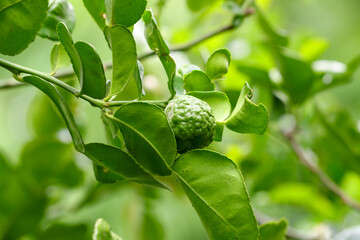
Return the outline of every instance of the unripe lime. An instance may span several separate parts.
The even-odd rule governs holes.
[[[168,106],[165,109],[165,113],[172,128],[175,134],[178,152],[182,153],[193,149],[202,148],[209,145],[213,141],[215,133],[216,123],[214,116],[209,105],[205,102],[195,97],[188,95],[179,95],[169,102]]]

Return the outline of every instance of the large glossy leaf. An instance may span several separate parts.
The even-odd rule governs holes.
[[[225,75],[228,71],[229,66],[231,61],[231,56],[230,52],[226,49],[218,49],[211,55],[207,62],[206,67],[206,72],[210,79],[215,80],[223,80],[225,79]]]
[[[260,225],[260,240],[285,240],[286,238],[287,221],[284,219],[277,222],[270,222]]]
[[[75,43],[75,47],[81,60],[83,69],[83,80],[82,93],[97,99],[101,99],[105,97],[106,93],[106,81],[103,64],[100,57],[92,46],[84,42],[80,41]]]
[[[129,27],[133,25],[140,19],[142,15],[145,10],[147,2],[146,0],[105,0],[106,12],[107,21],[107,25],[117,25],[117,24]]]
[[[50,56],[50,60],[51,68],[53,72],[53,74],[60,68],[65,67],[70,65],[71,63],[70,59],[66,51],[61,43],[56,43],[53,47]]]
[[[187,94],[198,98],[208,103],[210,106],[215,117],[216,121],[224,121],[229,115],[231,111],[231,105],[228,98],[225,94],[221,92],[211,91],[194,91],[196,92],[191,92],[187,93]]]
[[[132,34],[126,27],[120,25],[116,25],[111,27],[105,25],[104,32],[107,40],[112,51],[113,70],[110,95],[115,95],[121,92],[129,81],[135,70],[137,65],[137,59],[136,46],[134,38]]]
[[[25,76],[22,80],[36,87],[49,96],[53,103],[54,103],[61,114],[69,130],[73,140],[74,145],[77,151],[82,152],[85,150],[83,141],[78,128],[69,108],[65,100],[53,85],[35,76]]]
[[[137,164],[135,160],[128,154],[122,150],[118,148],[112,146],[99,143],[91,143],[85,145],[85,150],[84,154],[92,160],[98,165],[125,179],[133,181],[137,183],[164,188],[164,186]]]
[[[93,233],[92,240],[122,240],[118,235],[111,231],[111,227],[110,226],[105,220],[100,218],[100,219],[97,220],[94,227],[94,231]]]
[[[171,166],[176,156],[176,146],[175,137],[173,132],[162,109],[154,105],[139,102],[137,103],[132,103],[122,106],[115,114],[113,118],[118,124],[123,135],[127,148],[131,154],[142,167],[154,174],[161,175],[169,175],[171,172],[169,166]]]
[[[174,87],[174,79],[176,71],[176,65],[174,61],[170,56],[170,51],[163,38],[158,27],[151,11],[146,10],[143,15],[143,20],[145,23],[145,36],[148,44],[151,49],[157,54],[163,65],[167,74],[168,78],[168,86],[170,93],[172,96],[176,94]]]
[[[58,22],[64,22],[68,28],[71,33],[74,29],[76,20],[74,8],[68,0],[50,0],[46,19],[44,20],[41,28],[38,34],[42,37],[50,39],[56,41],[58,40],[58,35],[56,29]]]
[[[186,194],[197,212],[208,234],[210,240],[236,239],[249,240],[257,240],[259,235],[258,230],[257,223],[250,204],[248,194],[244,184],[242,175],[235,163],[226,157],[218,153],[205,150],[193,150],[182,155],[174,162],[173,169]]]
[[[43,20],[45,19],[48,5],[48,0],[2,0],[0,3],[0,53],[7,55],[14,55],[18,54],[27,48],[27,47],[35,38],[36,34],[40,28]]]
[[[184,83],[183,87],[187,92],[192,91],[214,91],[215,89],[215,84],[211,82],[210,78],[203,72],[199,70],[195,70],[190,73],[184,76]]]
[[[269,120],[269,116],[267,111],[264,105],[262,104],[257,105],[249,100],[252,96],[252,91],[246,82],[242,90],[235,108],[229,118],[225,122],[226,127],[233,131],[240,133],[248,133],[263,134],[266,130]]]
[[[105,1],[103,0],[83,0],[83,2],[88,11],[95,21],[100,28],[103,29],[105,25],[106,12]]]

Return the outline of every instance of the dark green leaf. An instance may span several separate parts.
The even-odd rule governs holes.
[[[235,108],[229,118],[225,122],[226,127],[233,131],[240,133],[248,133],[263,134],[266,130],[269,120],[269,116],[267,111],[264,105],[260,104],[258,105],[249,101],[252,96],[252,91],[246,82],[242,90]]]
[[[176,65],[174,61],[170,56],[170,51],[163,38],[158,27],[151,11],[146,10],[143,15],[143,20],[145,23],[145,36],[148,44],[150,48],[157,54],[163,65],[167,74],[168,78],[168,87],[171,94],[173,97],[176,93],[174,87],[174,79],[176,71]]]
[[[171,173],[169,166],[171,166],[176,156],[176,144],[174,134],[162,109],[154,105],[137,102],[124,105],[115,113],[114,118],[118,123],[126,144],[127,148],[132,155],[141,166],[152,173],[163,176]]]
[[[50,57],[51,68],[53,72],[53,74],[60,68],[62,68],[67,66],[71,64],[71,61],[66,51],[61,43],[57,43],[53,46]]]
[[[135,24],[141,17],[146,8],[147,2],[146,0],[105,0],[106,11],[107,21],[107,25],[117,25],[117,24],[129,27]]]
[[[97,163],[93,162],[93,168],[95,177],[97,181],[104,184],[111,183],[115,183],[115,182],[120,180],[124,180],[124,178],[114,173],[109,170],[108,169],[96,164]]]
[[[111,227],[110,226],[105,220],[100,218],[99,220],[98,218],[95,224],[94,229],[92,240],[122,240],[119,236],[111,231]]]
[[[47,82],[37,77],[33,76],[25,76],[22,80],[36,87],[49,96],[60,112],[69,130],[73,140],[74,145],[78,152],[82,152],[85,150],[83,141],[75,121],[67,104],[63,97],[61,95],[54,86]]]
[[[259,234],[256,220],[253,213],[241,173],[234,162],[222,155],[218,153],[205,150],[193,150],[182,155],[174,162],[173,169],[178,179],[199,216],[208,234],[210,240],[227,239],[257,240]]]
[[[74,29],[76,20],[74,9],[70,2],[67,0],[50,0],[46,19],[44,20],[41,28],[37,35],[46,38],[56,41],[58,40],[58,35],[56,29],[58,23],[61,22],[65,23],[71,33]]]
[[[269,222],[265,224],[260,225],[260,240],[285,240],[286,238],[286,231],[288,223],[287,222],[285,219],[283,219],[277,222]]]
[[[187,92],[192,91],[214,91],[215,89],[215,85],[205,73],[200,70],[195,70],[190,73],[184,76],[184,88]]]
[[[143,170],[130,155],[118,148],[111,146],[99,143],[92,143],[84,145],[86,150],[84,154],[92,160],[98,165],[109,170],[113,173],[118,175],[123,178],[133,181],[137,183],[164,188],[164,186],[148,173]]]
[[[53,224],[42,233],[40,235],[38,239],[39,240],[50,240],[48,239],[57,240],[65,240],[63,239],[70,240],[89,239],[88,233],[86,225],[68,225],[57,223],[59,224]]]
[[[136,46],[134,38],[131,32],[125,27],[120,25],[110,27],[105,25],[104,33],[111,48],[112,52],[113,68],[113,72],[111,85],[111,89],[110,96],[115,95],[121,92],[129,81],[131,79],[132,75],[136,68],[137,64],[137,59]]]
[[[193,92],[190,92],[186,94],[193,96],[202,100],[208,103],[210,106],[215,117],[216,121],[222,122],[223,121],[228,117],[231,111],[231,106],[230,102],[228,98],[225,94],[221,92],[211,91],[197,91]]]
[[[230,52],[226,49],[218,49],[211,55],[207,62],[206,67],[206,72],[209,78],[213,80],[223,80],[225,79],[225,75],[228,71],[229,65],[231,61],[231,56]]]
[[[88,11],[95,21],[100,28],[103,29],[105,25],[106,12],[105,1],[103,0],[83,0],[83,2]]]
[[[14,55],[18,54],[27,48],[28,45],[34,40],[43,20],[45,19],[48,6],[48,0],[2,0],[0,3],[0,53],[7,55]]]
[[[81,60],[83,69],[83,80],[82,93],[97,99],[101,99],[105,97],[106,93],[106,81],[103,64],[100,57],[92,46],[84,42],[80,41],[75,43],[75,47]]]

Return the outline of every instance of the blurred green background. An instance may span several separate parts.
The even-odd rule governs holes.
[[[291,112],[277,98],[272,95],[261,82],[246,75],[239,66],[250,65],[267,71],[273,69],[275,64],[264,42],[264,35],[255,16],[251,16],[237,29],[215,37],[185,52],[171,53],[178,67],[192,63],[204,68],[207,59],[214,50],[225,47],[230,50],[233,59],[227,79],[217,87],[226,92],[231,99],[236,99],[245,81],[250,81],[253,87],[255,101],[264,103],[270,111],[271,121],[268,132],[263,136],[241,135],[225,131],[222,143],[212,143],[209,147],[227,155],[238,164],[244,175],[251,199],[259,220],[286,218],[292,228],[296,229],[304,238],[308,235],[323,239],[360,239],[360,235],[348,238],[341,231],[360,232],[360,214],[342,203],[340,199],[329,191],[312,173],[301,164],[286,142],[271,129],[290,129],[296,120],[300,130],[298,139],[308,156],[316,161],[335,183],[342,187],[353,199],[360,201],[360,70],[354,76],[352,82],[319,93]],[[124,182],[108,185],[98,184],[93,175],[91,162],[80,154],[76,154],[64,124],[46,96],[29,86],[0,90],[0,239],[90,239],[93,226],[97,218],[104,218],[124,240],[149,239],[184,240],[197,240],[206,239],[206,234],[190,203],[179,189],[173,193]],[[333,60],[346,63],[360,52],[360,0],[260,0],[260,4],[273,25],[285,30],[290,40],[289,48],[311,59]],[[170,46],[178,46],[224,26],[232,21],[231,14],[222,7],[223,1],[214,1],[201,11],[195,13],[189,10],[185,0],[149,0],[148,7],[153,8],[164,38]],[[74,40],[83,40],[94,46],[104,62],[111,60],[111,54],[102,33],[85,9],[81,1],[70,0],[75,9],[77,21],[73,36]],[[85,142],[106,142],[106,137],[98,109],[93,109],[89,104],[67,96],[78,124],[83,134]],[[30,47],[17,57],[3,57],[15,63],[46,72],[51,72],[49,58],[53,42],[37,37]],[[164,99],[168,97],[165,73],[158,58],[144,59],[146,99]],[[139,54],[150,52],[143,35],[143,24],[139,23],[133,28]],[[136,89],[130,84],[120,98],[131,99],[136,98]],[[0,68],[0,83],[7,81],[12,75]],[[160,12],[159,3],[165,3]]]

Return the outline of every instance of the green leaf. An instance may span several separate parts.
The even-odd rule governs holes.
[[[231,61],[231,56],[230,52],[226,49],[218,49],[211,55],[207,62],[206,67],[206,72],[209,78],[213,80],[223,80],[225,79],[225,75],[228,71],[229,66]]]
[[[166,73],[168,77],[168,87],[171,94],[173,97],[176,93],[174,87],[174,79],[176,71],[176,65],[174,61],[170,56],[170,51],[163,38],[158,27],[151,11],[146,10],[143,15],[143,20],[145,23],[145,36],[148,44],[151,49],[157,54],[165,69]]]
[[[60,223],[56,223],[54,224],[53,224],[43,232],[39,234],[38,240],[46,240],[50,239],[55,240],[63,240],[65,239],[70,240],[89,239],[87,226],[85,224],[73,225],[68,225]]]
[[[72,137],[74,145],[77,151],[82,152],[85,150],[83,141],[78,128],[69,108],[66,102],[56,88],[51,84],[35,76],[23,76],[23,81],[35,86],[37,88],[46,94],[52,101],[60,112],[65,122]]]
[[[171,166],[175,158],[177,152],[176,147],[176,143],[174,134],[162,109],[154,105],[146,103],[139,102],[124,105],[116,112],[113,118],[118,124],[122,133],[128,150],[131,154],[141,166],[150,172],[161,176],[170,174],[171,172],[169,166]]]
[[[60,22],[57,26],[57,31],[59,39],[59,40],[65,49],[69,56],[72,63],[73,69],[78,79],[80,84],[80,88],[82,89],[83,83],[83,67],[80,56],[79,55],[76,48],[75,47],[70,33],[67,27],[64,23]],[[79,94],[83,93],[81,92],[81,90]]]
[[[95,177],[98,182],[105,184],[110,183],[114,183],[120,180],[124,180],[124,178],[110,171],[106,168],[96,164],[97,163],[93,162],[93,168]]]
[[[142,64],[138,59],[137,61],[137,65],[133,74],[133,76],[132,76],[136,84],[138,91],[138,95],[140,100],[145,94],[145,92],[143,86],[144,69]]]
[[[106,81],[104,69],[102,62],[99,56],[93,47],[85,42],[80,41],[75,43],[75,47],[80,57],[82,63],[83,73],[83,80],[82,93],[94,98],[99,99],[103,99],[106,94]]]
[[[74,9],[70,2],[67,0],[50,0],[48,8],[47,16],[43,23],[38,35],[45,38],[56,41],[58,40],[58,35],[56,29],[58,23],[61,22],[65,23],[71,33],[74,29],[76,20]]]
[[[208,7],[213,3],[217,1],[218,0],[195,0],[197,1],[191,0],[187,0],[187,5],[190,10],[195,12],[198,11],[202,10],[204,8]]]
[[[51,68],[53,72],[53,74],[59,69],[70,65],[71,63],[71,61],[66,51],[61,43],[56,43],[53,47],[50,56],[50,60]]]
[[[224,128],[224,124],[220,122],[216,122],[216,128],[215,132],[214,141],[222,142],[220,141],[222,141],[222,137]]]
[[[122,178],[136,182],[136,183],[163,188],[166,188],[152,176],[140,167],[132,157],[121,149],[112,146],[99,143],[91,143],[85,145],[85,150],[84,154],[98,165],[102,167],[107,169],[113,173],[118,175]]]
[[[103,29],[105,25],[106,12],[105,1],[103,0],[83,0],[83,2],[86,8],[92,17],[100,28],[101,29]]]
[[[178,74],[176,74],[174,78],[174,84],[173,82],[175,92],[177,93],[175,94],[182,95],[186,93],[186,91],[183,86],[184,86],[183,77],[182,77]]]
[[[95,222],[94,230],[92,238],[94,240],[122,240],[119,236],[112,232],[111,229],[110,225],[103,219],[99,218],[101,219],[97,219],[96,224]]]
[[[208,234],[210,240],[227,239],[257,240],[259,234],[256,220],[251,207],[248,194],[244,184],[242,175],[235,163],[226,157],[218,153],[205,150],[194,150],[181,155],[175,162],[173,166],[174,171],[185,192],[199,216]]]
[[[252,91],[246,82],[242,90],[235,108],[229,118],[225,122],[226,127],[233,131],[240,133],[248,133],[263,134],[266,130],[269,120],[269,116],[267,111],[264,105],[260,104],[258,105],[249,101],[252,96]]]
[[[48,7],[48,0],[2,0],[0,3],[0,53],[7,55],[15,55],[20,53],[27,48],[30,43],[35,39],[37,33],[40,28],[42,23],[46,16],[46,12]]]
[[[107,25],[117,25],[117,24],[129,27],[135,24],[141,17],[145,10],[147,4],[147,0],[105,0],[107,23]]]
[[[288,222],[284,219],[281,220],[276,222],[269,222],[265,224],[260,225],[260,240],[286,240],[286,231],[288,223],[286,223]]]
[[[178,70],[179,75],[182,77],[183,77],[191,72],[195,70],[201,70],[198,66],[191,64],[188,64],[184,65],[180,68]]]
[[[133,73],[137,66],[137,57],[136,46],[134,38],[132,34],[126,27],[120,25],[116,25],[111,27],[105,25],[104,33],[111,48],[112,52],[113,70],[110,95],[112,96],[117,94],[121,92],[124,88],[131,78]]]
[[[215,89],[215,85],[210,79],[203,71],[199,70],[195,70],[190,73],[184,76],[184,88],[187,92],[194,91],[214,91]]]
[[[224,121],[229,115],[231,111],[231,105],[229,100],[227,96],[223,92],[211,91],[193,91],[195,92],[190,92],[186,94],[193,96],[202,100],[208,103],[210,106],[215,117],[216,121]]]
[[[164,240],[165,238],[164,229],[159,220],[155,217],[155,213],[151,212],[153,211],[146,210],[144,213],[141,225],[141,229],[140,233],[139,240]]]

